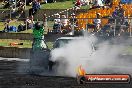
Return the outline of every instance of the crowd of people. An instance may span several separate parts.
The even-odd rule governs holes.
[[[74,25],[75,28],[77,24],[77,20],[76,17],[74,13],[72,13],[70,17],[68,17],[64,14],[57,14],[59,13],[55,14],[55,15],[54,19],[55,17],[54,21],[53,30],[49,32],[51,32],[56,34],[61,33],[66,34],[71,32]]]
[[[115,11],[112,12],[112,14],[102,19],[108,19],[108,23],[102,26],[102,20],[101,13],[96,13],[96,16],[94,20],[93,19],[93,24],[85,24],[87,25],[87,29],[91,28],[95,29],[91,32],[111,35],[115,36],[113,35],[117,35],[120,36],[121,34],[128,33],[130,29],[130,20],[126,17],[125,13],[125,9],[124,11],[122,4],[119,4],[119,5],[115,7]],[[76,29],[78,28],[78,24],[82,24],[80,23],[78,23],[78,21],[74,13],[74,15],[70,15],[72,16],[70,17],[65,18],[67,17],[63,14],[61,16],[60,14],[56,14],[55,17],[57,19],[54,19],[54,24],[52,32],[57,33],[67,33],[72,32],[73,29]],[[105,3],[109,5],[111,4],[110,0],[106,1],[108,0],[102,0],[106,2]],[[74,18],[74,20],[70,20],[73,18]],[[84,30],[82,29],[84,28],[80,29],[80,30]],[[97,6],[96,8],[98,8]],[[78,29],[77,31],[79,31]],[[68,18],[70,19],[67,19]],[[74,28],[73,27],[74,25]]]
[[[6,20],[4,25],[5,25],[4,29],[0,32],[19,32],[24,31],[29,29],[33,29],[35,24],[33,15],[29,16],[31,17],[28,17],[22,22],[17,26],[10,25],[10,24],[13,20],[8,19]],[[16,21],[17,23],[17,20]]]
[[[109,7],[112,3],[112,0],[76,0],[75,5],[76,6],[80,7],[86,5],[90,5],[91,3],[92,7],[97,7],[95,8],[100,7],[105,5],[109,5]]]
[[[27,5],[31,5],[32,7],[33,8],[29,9],[29,16],[36,14],[36,13],[40,8],[40,1],[38,0],[26,0],[26,3],[25,0],[4,0],[3,3],[3,9],[9,8],[11,11],[11,12],[12,17],[16,16],[14,17],[18,16],[18,18],[25,16],[24,15],[25,10],[26,6]]]
[[[125,17],[124,13],[125,15],[125,10],[123,8],[121,4],[119,4],[119,5],[115,7],[115,11],[109,16],[104,19],[108,19],[108,23],[103,26],[102,27],[101,17],[100,13],[98,13],[96,14],[96,18],[94,19],[93,24],[88,24],[87,28],[88,26],[88,28],[92,28],[95,30],[91,32],[93,32],[105,34],[111,35],[110,34],[114,35],[118,35],[119,36],[124,33],[128,32],[128,31],[130,28],[130,24],[129,20],[131,20],[126,17]]]
[[[19,1],[13,0],[4,0],[3,3],[3,9],[9,8],[11,10],[11,14],[13,18],[14,17],[18,15],[18,18],[22,16],[23,16],[23,15],[25,11],[24,12],[25,8],[25,1],[23,0],[17,0]]]
[[[100,13],[96,13],[96,17],[93,21],[93,24],[85,24],[87,25],[87,29],[91,27],[95,28],[93,32],[104,33],[109,33],[114,32],[113,30],[115,29],[117,34],[119,35],[128,30],[130,25],[128,21],[129,20],[124,18],[126,18],[124,14],[125,12],[125,11],[120,3],[119,5],[115,7],[115,11],[109,16],[105,19],[109,19],[108,23],[106,25],[102,26],[101,18],[102,18]],[[71,16],[68,16],[64,14],[57,14],[59,13],[55,14],[53,27],[52,29],[54,30],[49,30],[48,33],[56,34],[60,33],[67,34],[73,32],[74,29],[77,29],[78,32],[78,24],[80,24],[77,19],[76,17],[76,13],[72,13]],[[23,31],[27,29],[33,29],[35,23],[33,19],[33,15],[40,9],[40,1],[36,0],[32,0],[34,1],[30,1],[30,4],[32,4],[32,8],[29,11],[29,17],[25,18],[27,19],[17,27],[16,28],[13,26],[9,26],[9,21],[6,22],[5,27],[3,31],[6,32],[13,29],[13,30],[17,30],[19,33],[19,31]],[[76,0],[75,6],[79,6],[93,4],[91,5],[95,8],[99,8],[105,5],[111,6],[110,5],[112,4],[111,0]],[[25,8],[25,4],[23,0],[19,0],[17,3],[16,7],[18,7],[18,10],[21,15],[23,13]],[[46,3],[46,0],[45,1]],[[114,25],[116,26],[113,26]]]

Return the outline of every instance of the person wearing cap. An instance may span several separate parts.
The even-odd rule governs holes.
[[[61,28],[60,20],[60,16],[57,12],[57,14],[55,14],[55,16],[53,28],[54,32],[56,33],[60,32],[60,26]]]
[[[57,14],[55,14],[54,24],[60,24],[60,16],[57,12]]]

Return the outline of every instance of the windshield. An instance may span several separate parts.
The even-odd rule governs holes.
[[[59,39],[54,43],[53,48],[59,48],[65,46],[67,44],[69,44],[67,43],[73,39]]]

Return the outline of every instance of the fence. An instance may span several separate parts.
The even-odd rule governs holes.
[[[111,35],[116,36],[119,34],[124,34],[128,36],[132,37],[132,18],[117,19],[105,18],[95,19],[97,18],[91,19],[93,18],[72,18],[72,16],[67,18],[59,17],[61,18],[54,18],[56,17],[49,18],[45,17],[45,20],[41,21],[38,22],[42,22],[40,23],[44,24],[45,34],[46,34],[53,31],[58,30],[56,31],[61,30],[61,31],[65,30],[69,30],[73,32],[76,31],[80,31],[84,30],[90,33],[96,32],[107,33],[114,33]],[[27,23],[26,19],[22,20],[17,19],[16,21],[16,19],[12,21],[9,24],[9,26],[15,26],[18,30],[18,26],[22,24],[26,25],[23,27],[25,27],[24,31],[20,31],[20,32],[16,30],[16,32],[23,33],[32,33],[32,28],[29,28],[29,23]],[[6,21],[5,23],[3,20],[1,20],[0,25],[0,30],[3,30],[5,26]],[[100,25],[97,26],[101,26],[98,28],[95,26],[98,25],[93,22],[96,20],[100,20],[101,21]],[[55,19],[59,19],[59,21],[58,25],[55,25],[55,21],[54,21]],[[64,26],[65,23],[61,23],[67,21],[66,25]],[[35,21],[34,22],[34,23],[38,21],[37,20]]]
[[[97,32],[102,32],[107,33],[105,32],[114,33],[111,35],[115,36],[119,35],[124,34],[128,36],[132,37],[132,18],[116,19],[106,17],[108,18],[102,18],[98,19],[94,18],[95,19],[89,18],[75,18],[73,19],[72,17],[66,18],[60,18],[62,17],[58,18],[60,21],[61,22],[61,20],[67,19],[68,21],[68,22],[67,26],[71,28],[70,29],[73,31],[77,31],[75,30],[79,31],[83,30],[87,31],[86,30],[90,33],[92,33],[96,31]],[[63,30],[66,28],[67,30],[68,28],[66,27],[64,28],[61,26],[55,29],[55,27],[54,29],[55,24],[54,26],[54,21],[52,21],[49,19],[48,19],[46,24],[48,25],[46,27],[49,29],[56,30],[56,29]],[[101,22],[99,26],[100,26],[99,29],[95,26],[98,24],[94,23],[95,20],[100,20]],[[63,25],[62,23],[59,23],[59,25]],[[76,19],[77,21],[74,24],[74,22]],[[56,19],[55,17],[54,19]],[[105,31],[106,30],[108,31]]]

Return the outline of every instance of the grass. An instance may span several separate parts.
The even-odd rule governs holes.
[[[41,7],[43,9],[65,9],[72,8],[74,5],[72,1],[67,1],[63,2],[58,2],[52,3],[42,4]]]
[[[24,22],[22,21],[11,21],[9,24],[9,26],[13,26],[17,27],[22,23]],[[54,22],[52,21],[48,21],[47,25],[48,23],[48,29],[52,30]],[[4,26],[5,22],[0,22],[0,31],[2,31],[4,29],[5,25]],[[32,30],[30,29],[27,30],[19,32],[17,33],[32,33]],[[45,30],[45,34],[46,34],[48,30],[46,28]]]
[[[0,39],[0,46],[8,47],[12,47],[25,48],[32,48],[32,41],[30,40],[26,40],[12,39]],[[52,49],[53,45],[53,43],[51,42],[46,42],[47,45],[49,49]],[[19,45],[11,46],[10,43],[23,43],[23,45]]]
[[[75,0],[70,0],[68,1],[57,2],[53,3],[41,4],[41,9],[68,9],[73,7],[74,5]],[[88,6],[82,6],[81,9],[88,9],[90,7]],[[31,8],[31,6],[26,6],[26,8],[27,10]],[[1,8],[0,10],[9,10],[7,9],[3,9]],[[1,7],[1,2],[0,5]]]
[[[24,22],[22,21],[11,21],[9,24],[9,26],[13,26],[17,27],[22,23]],[[5,25],[4,26],[5,22],[0,22],[0,31],[2,31],[4,29]],[[28,30],[27,30],[19,32],[17,33],[32,33],[32,30],[30,29]]]
[[[9,25],[16,26],[17,27],[20,23],[24,23],[21,21],[19,21],[15,22],[17,21],[13,22],[15,21],[11,22],[10,21]],[[4,29],[5,26],[5,22],[0,22],[0,31]]]
[[[31,48],[32,46],[32,41],[28,40],[23,40],[15,39],[17,40],[11,39],[0,39],[0,46],[9,47],[13,47],[26,48]],[[19,45],[11,46],[10,43],[23,43],[23,45]]]
[[[0,39],[0,46],[8,47],[12,47],[25,48],[32,48],[32,41],[30,40],[26,40],[12,39]],[[126,49],[122,52],[130,55],[132,55],[132,46],[126,46]],[[52,49],[53,47],[53,42],[46,42],[47,45],[49,49]],[[23,43],[23,45],[19,45],[11,46],[10,43]]]
[[[87,10],[91,7],[88,5],[84,5],[86,6],[81,6],[81,9],[86,9]]]
[[[0,39],[0,46],[11,47],[13,46],[10,46],[10,43],[15,43],[13,42],[19,43],[23,43],[23,45],[15,46],[17,47],[30,48],[32,47],[32,41],[30,40],[26,40],[12,39]],[[131,53],[132,55],[132,46],[126,46],[125,50],[123,51],[126,52]],[[48,44],[49,49],[52,49],[53,45],[53,42],[46,42],[47,46]]]
[[[68,0],[70,1],[57,2],[53,3],[41,4],[41,9],[66,9],[70,8],[74,6],[73,1],[75,0]],[[30,6],[26,6],[26,9],[30,9],[32,7]],[[5,9],[0,9],[3,10]]]
[[[52,49],[53,47],[53,42],[48,42],[46,43],[49,49]]]

